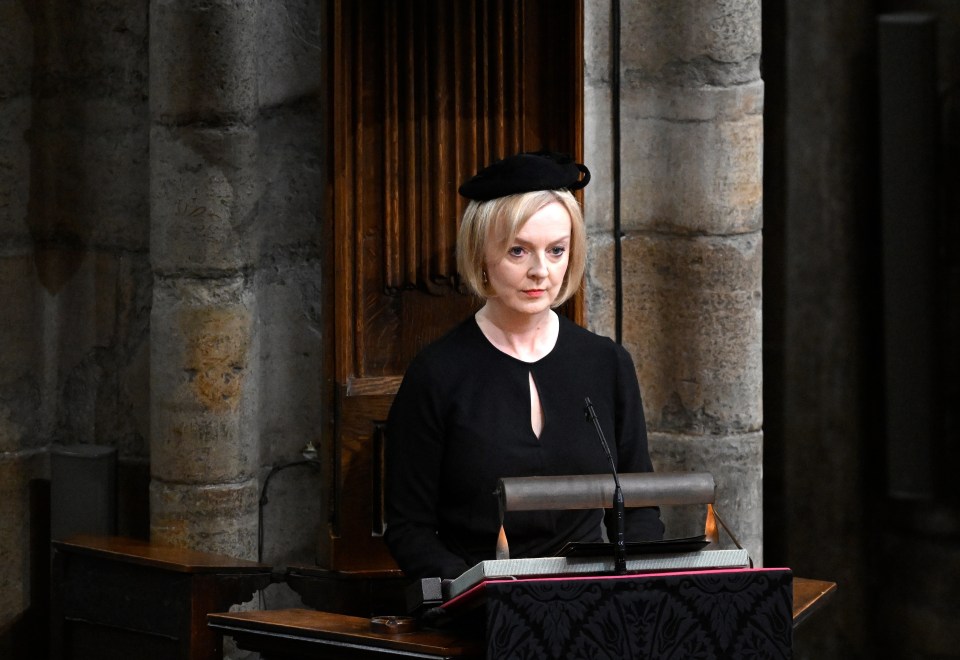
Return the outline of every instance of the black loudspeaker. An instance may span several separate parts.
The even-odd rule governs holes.
[[[116,490],[117,448],[94,445],[73,445],[69,446],[56,446],[51,449],[51,540],[62,540],[77,534],[89,534],[109,536],[116,534]]]

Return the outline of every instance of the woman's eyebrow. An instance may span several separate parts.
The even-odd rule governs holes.
[[[568,234],[549,241],[548,240],[548,244],[555,244],[561,242],[570,240],[570,235]],[[522,239],[520,236],[516,236],[511,244],[515,244],[530,245],[530,241]]]

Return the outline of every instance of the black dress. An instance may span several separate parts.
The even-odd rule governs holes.
[[[620,472],[652,471],[639,388],[633,363],[627,351],[609,339],[595,335],[561,316],[558,339],[551,353],[530,364],[499,351],[486,338],[472,316],[422,351],[409,366],[388,417],[386,457],[386,542],[398,564],[408,577],[455,577],[479,561],[494,558],[500,513],[494,493],[499,477],[609,473],[609,464],[592,424],[584,416],[584,397],[590,397]],[[509,512],[504,523],[512,557],[551,556],[568,541],[600,541],[602,510]],[[626,512],[627,541],[662,539],[663,528],[657,508],[637,508]],[[529,374],[533,374],[545,421],[539,439],[531,428]]]

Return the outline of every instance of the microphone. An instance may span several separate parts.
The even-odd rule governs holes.
[[[590,399],[585,397],[585,414],[587,422],[592,422],[609,462],[615,485],[613,504],[616,520],[616,536],[614,546],[615,573],[621,575],[626,573],[625,513],[624,499],[615,464],[607,442],[602,431],[596,412]]]

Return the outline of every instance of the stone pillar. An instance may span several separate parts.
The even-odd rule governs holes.
[[[762,136],[763,89],[759,74],[761,32],[759,0],[641,0],[621,2],[620,62],[622,279],[623,283],[623,342],[635,359],[643,393],[653,460],[658,471],[703,470],[713,473],[718,485],[718,509],[757,563],[762,565],[762,397],[761,318]],[[603,126],[606,88],[603,67],[587,64],[587,122]],[[610,250],[606,202],[587,196],[594,258]],[[664,510],[669,536],[693,533],[702,522],[702,511]],[[588,59],[609,28],[607,17],[587,13]],[[606,130],[588,127],[585,134],[601,164],[616,156],[605,143]],[[591,271],[590,288],[610,289],[609,271]],[[590,295],[590,314],[613,296]],[[609,12],[609,5],[596,7],[592,11]],[[593,204],[604,212],[597,218]]]
[[[257,426],[259,358],[256,299],[251,276],[257,250],[255,214],[261,186],[257,172],[258,135],[254,124],[258,109],[257,62],[257,2],[240,3],[223,0],[153,0],[150,5],[151,197],[151,261],[155,278],[151,325],[151,537],[155,541],[246,558],[256,558],[259,444]]]
[[[38,294],[31,238],[27,222],[30,158],[26,135],[31,123],[31,25],[20,3],[0,2],[0,172],[0,298],[3,302],[3,318],[0,322],[0,503],[0,608],[0,630],[6,630],[30,604],[29,558],[30,524],[30,479],[44,477],[45,461],[42,434],[38,428],[40,422],[41,379],[37,376],[40,350],[37,332],[41,319],[37,304]]]
[[[131,464],[145,454],[141,440],[146,434],[146,325],[138,311],[148,308],[150,279],[146,264],[147,131],[145,125],[146,8],[132,2],[93,7],[86,3],[0,1],[0,302],[0,577],[0,646],[11,639],[30,639],[40,631],[50,567],[34,563],[47,548],[48,450],[50,444],[102,443],[116,445]]]
[[[38,375],[41,360],[37,328],[42,326],[32,240],[27,221],[29,188],[30,156],[26,135],[31,123],[31,71],[32,33],[29,18],[19,3],[0,2],[0,299],[3,303],[3,319],[0,323],[0,503],[0,630],[6,630],[30,605],[30,479],[45,477],[46,463],[43,434],[40,430],[42,378]]]

